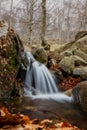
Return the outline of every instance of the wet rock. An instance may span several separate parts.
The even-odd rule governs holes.
[[[43,48],[39,48],[37,49],[33,52],[32,52],[34,57],[35,57],[36,60],[42,63],[47,63],[47,56],[45,50]]]
[[[66,90],[65,93],[64,91],[65,95],[70,96],[72,95],[72,89],[68,89],[70,90]]]
[[[22,42],[19,37],[14,31],[11,27],[10,29],[6,22],[1,21],[1,23],[3,23],[1,27],[0,28],[0,98],[9,98],[11,96],[12,92],[13,91],[15,87],[14,86],[16,77],[17,77],[21,63],[23,63],[25,67],[26,62],[24,60],[22,56],[24,52],[24,50]]]
[[[63,82],[63,75],[61,71],[57,69],[53,71],[52,72],[53,76],[54,74],[54,79],[57,85],[58,85],[58,82],[59,84],[62,80]]]
[[[72,93],[73,101],[77,104],[81,106],[83,110],[87,112],[87,81],[84,81],[79,83],[73,88]]]

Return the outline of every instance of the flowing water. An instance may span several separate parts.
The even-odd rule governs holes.
[[[29,52],[26,53],[27,55],[28,62],[29,64],[27,68],[27,72],[25,82],[25,89],[24,87],[25,96],[30,96],[35,99],[37,98],[50,99],[48,98],[55,100],[60,100],[58,101],[65,100],[69,100],[69,102],[72,98],[73,97],[69,97],[64,94],[60,92],[59,93],[58,87],[57,87],[55,82],[51,74],[48,69],[47,69],[45,65],[42,64],[35,60],[31,53]]]
[[[36,61],[31,54],[28,51],[27,56],[29,64],[27,71],[25,83],[25,90],[24,88],[25,93],[25,97],[22,98],[24,99],[12,99],[14,100],[2,99],[0,101],[0,105],[2,105],[6,107],[13,113],[21,113],[27,115],[32,119],[36,118],[43,119],[49,119],[59,122],[57,121],[61,121],[61,119],[63,119],[71,123],[72,124],[77,126],[82,129],[87,130],[87,113],[84,112],[77,106],[72,102],[72,98],[67,96],[62,93],[59,92],[51,75],[45,66]]]

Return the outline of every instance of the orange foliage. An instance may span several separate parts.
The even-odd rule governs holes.
[[[20,130],[18,129],[23,130],[40,130],[38,129],[43,130],[80,130],[80,129],[76,127],[71,125],[71,124],[66,122],[62,122],[54,124],[52,120],[44,119],[46,120],[41,121],[38,119],[30,120],[28,116],[26,116],[19,114],[11,114],[6,108],[2,107],[0,107],[0,127],[2,127],[1,130]]]
[[[29,119],[28,116],[21,115],[17,114],[12,114],[7,110],[8,109],[4,107],[0,107],[0,127],[7,125],[14,125],[12,126],[20,124],[25,124],[29,123]]]
[[[64,90],[72,89],[81,79],[80,78],[68,77],[69,78],[64,78],[64,79],[59,85],[60,90],[66,91]]]

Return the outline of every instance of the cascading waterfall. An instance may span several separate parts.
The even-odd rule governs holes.
[[[71,98],[62,93],[59,92],[55,82],[51,74],[48,69],[47,69],[45,65],[42,64],[35,60],[31,53],[30,52],[26,52],[27,57],[29,65],[28,64],[27,71],[25,81],[25,89],[24,87],[25,96],[31,96],[33,98],[51,98],[66,99],[71,99]]]

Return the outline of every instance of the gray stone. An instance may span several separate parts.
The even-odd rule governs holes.
[[[60,61],[59,65],[61,68],[63,70],[69,74],[73,71],[74,67],[74,59],[73,61],[72,57],[65,57]]]
[[[87,74],[87,65],[86,67],[80,66],[82,67],[74,68],[73,72],[73,76],[74,75],[82,76]]]
[[[87,61],[87,53],[84,52],[79,49],[75,49],[74,51],[73,49],[73,54],[78,56],[84,60],[86,63]]]
[[[84,81],[79,83],[73,88],[72,93],[73,101],[77,104],[81,106],[83,110],[87,112],[87,81]]]

